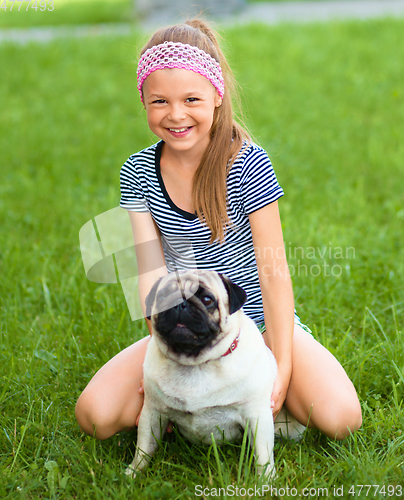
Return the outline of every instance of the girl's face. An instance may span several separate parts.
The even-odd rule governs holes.
[[[213,85],[203,76],[190,70],[180,69],[164,69],[155,71],[148,76],[143,85],[143,94],[148,124],[153,133],[165,142],[166,146],[177,153],[181,152],[194,154],[199,160],[203,154],[210,140],[210,131],[213,121],[215,107],[220,105],[221,99]]]

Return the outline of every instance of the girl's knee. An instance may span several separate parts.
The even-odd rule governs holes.
[[[338,434],[336,439],[343,439],[351,434],[355,432],[361,427],[362,423],[362,414],[360,404],[358,400],[355,403],[351,404],[349,408],[345,408],[344,417],[345,425],[341,426],[341,430],[338,437]]]
[[[323,432],[330,438],[338,440],[342,440],[354,433],[362,426],[362,414],[360,404],[358,400],[335,406],[333,405],[326,414],[323,423]]]
[[[133,428],[143,404],[143,394],[139,393],[143,371],[144,354],[150,337],[146,337],[120,352],[98,371],[87,386],[77,401],[75,412],[77,421],[84,432],[99,439],[106,439],[123,430]]]
[[[127,391],[114,398],[99,385],[90,383],[83,392],[77,401],[75,411],[76,419],[79,425],[84,432],[100,440],[104,440],[121,431],[132,429],[136,424],[137,417],[141,410],[143,403],[144,394],[136,393],[134,397],[128,397]],[[131,396],[135,391],[131,391]]]
[[[84,391],[79,398],[76,404],[75,411],[76,419],[81,429],[87,434],[98,439],[104,440],[110,437],[115,433],[114,429],[116,422],[112,419],[109,411],[105,411],[105,406],[96,404],[89,391]]]
[[[75,416],[78,423],[81,429],[87,434],[93,436],[95,435],[95,426],[96,424],[93,417],[90,399],[85,390],[80,396],[76,404],[75,411]]]

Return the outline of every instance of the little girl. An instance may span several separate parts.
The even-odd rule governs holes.
[[[291,281],[286,260],[277,200],[283,195],[266,152],[251,141],[245,130],[234,120],[232,108],[232,75],[218,44],[216,34],[201,20],[193,20],[186,23],[157,31],[143,49],[138,67],[138,88],[151,131],[162,141],[130,157],[121,170],[121,206],[129,211],[136,244],[157,240],[160,263],[152,267],[157,270],[139,274],[139,290],[142,303],[157,276],[176,269],[164,242],[173,237],[184,238],[191,241],[195,259],[192,267],[212,269],[223,273],[246,290],[248,297],[244,310],[258,325],[268,346],[274,354],[278,365],[278,375],[272,395],[274,417],[283,406],[301,423],[320,430],[331,438],[343,439],[361,426],[361,408],[353,385],[336,359],[316,341],[295,314]],[[99,370],[82,393],[76,405],[76,417],[83,431],[104,440],[117,432],[135,427],[143,404],[143,363],[149,335],[118,354]]]

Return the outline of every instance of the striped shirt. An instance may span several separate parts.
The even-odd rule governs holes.
[[[224,243],[210,243],[211,230],[201,222],[195,214],[184,211],[175,205],[167,193],[160,170],[160,161],[163,142],[161,141],[131,156],[122,167],[120,174],[121,197],[120,206],[130,211],[150,212],[160,232],[168,271],[172,272],[178,269],[210,269],[224,274],[246,291],[248,299],[243,309],[258,325],[264,321],[262,300],[251,230],[248,215],[279,199],[283,194],[267,154],[262,148],[252,143],[238,156],[228,175],[227,182],[228,212],[232,225],[227,231]]]

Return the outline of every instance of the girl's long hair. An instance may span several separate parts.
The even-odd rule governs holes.
[[[225,84],[225,92],[221,106],[215,108],[213,122],[210,133],[210,142],[194,175],[192,193],[193,205],[199,219],[208,226],[211,231],[211,242],[224,240],[226,231],[231,225],[227,210],[227,176],[237,156],[243,148],[244,141],[251,142],[250,136],[245,127],[236,122],[234,118],[232,100],[238,101],[234,77],[220,48],[217,35],[202,19],[196,18],[168,28],[161,28],[152,37],[142,50],[141,55],[149,48],[167,41],[179,42],[200,48],[210,55],[220,63]]]

